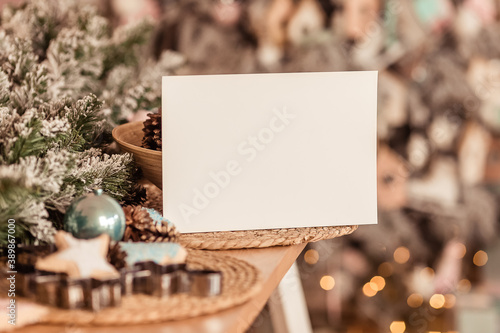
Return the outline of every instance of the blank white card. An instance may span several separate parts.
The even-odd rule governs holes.
[[[198,232],[369,224],[377,223],[376,169],[377,72],[356,72],[185,76],[163,76],[162,95],[163,180],[164,216],[173,222],[181,232]]]

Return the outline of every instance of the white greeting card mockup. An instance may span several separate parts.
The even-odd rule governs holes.
[[[164,216],[173,222],[181,232],[199,232],[367,224],[377,224],[376,169],[377,72],[331,72],[323,73],[261,74],[189,76],[163,76],[162,96],[163,188]]]

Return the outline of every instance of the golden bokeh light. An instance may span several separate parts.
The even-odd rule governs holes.
[[[446,294],[445,297],[445,302],[444,307],[448,309],[453,308],[455,306],[456,302],[456,296],[452,294]]]
[[[321,278],[320,283],[321,288],[328,291],[333,289],[335,285],[335,279],[331,276],[326,275]]]
[[[407,247],[402,246],[400,247],[398,247],[394,252],[394,259],[397,263],[402,264],[406,263],[409,260],[410,256],[410,252]]]
[[[417,293],[414,293],[407,297],[407,303],[410,307],[415,308],[416,308],[420,307],[423,303],[423,296]]]
[[[444,306],[445,302],[445,298],[444,295],[440,294],[434,294],[430,299],[429,303],[431,307],[435,308],[436,309],[440,309]]]
[[[487,263],[488,259],[488,256],[486,252],[481,250],[477,252],[476,252],[473,258],[473,263],[477,266],[483,266]]]
[[[406,329],[406,326],[404,321],[393,321],[390,326],[390,329],[391,333],[404,333]]]
[[[462,293],[467,293],[470,291],[471,287],[471,282],[467,279],[463,279],[459,281],[457,286],[457,290]]]
[[[393,268],[392,264],[388,262],[383,262],[385,263],[380,264],[378,268],[378,272],[381,276],[386,277],[387,277],[391,276],[393,272]]]
[[[420,273],[423,278],[427,277],[429,278],[433,278],[435,274],[435,271],[430,267],[426,267],[422,269]]]
[[[369,282],[363,286],[363,291],[364,295],[368,297],[372,297],[376,295],[377,294],[377,290],[373,289],[371,283]]]
[[[304,259],[308,264],[313,265],[317,263],[319,259],[319,252],[313,249],[308,249],[304,255]]]
[[[384,288],[386,284],[385,279],[381,276],[374,276],[370,281],[370,282],[372,289],[374,289],[378,291],[380,291]]]

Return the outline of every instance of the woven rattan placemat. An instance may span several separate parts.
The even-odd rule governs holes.
[[[185,247],[196,249],[219,250],[251,248],[262,248],[274,246],[285,246],[305,243],[334,238],[350,234],[356,230],[359,226],[337,226],[333,227],[317,227],[299,228],[238,231],[215,232],[201,233],[181,234],[178,241]],[[148,199],[144,206],[150,208],[154,208],[162,213],[162,191],[151,183],[144,184],[147,191]]]
[[[202,298],[181,294],[162,299],[154,296],[142,295],[134,295],[123,298],[121,306],[105,309],[97,313],[81,310],[67,310],[51,308],[48,314],[41,322],[50,324],[86,326],[91,325],[97,326],[124,325],[150,323],[184,319],[217,312],[246,302],[260,290],[261,286],[259,272],[253,265],[238,259],[213,252],[189,250],[188,265],[189,269],[209,269],[222,271],[223,277],[222,293],[218,296]]]
[[[182,245],[188,248],[198,249],[217,250],[253,248],[262,248],[274,246],[285,246],[305,243],[334,238],[349,234],[356,230],[358,226],[341,226],[337,227],[325,227],[303,228],[255,230],[243,231],[217,232],[202,233],[181,234],[179,240]]]

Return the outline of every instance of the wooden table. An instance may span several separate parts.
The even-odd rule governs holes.
[[[214,314],[180,321],[163,323],[120,327],[98,327],[86,328],[44,325],[27,326],[14,331],[18,333],[34,332],[39,333],[101,333],[175,333],[194,332],[198,333],[245,332],[253,322],[280,281],[304,248],[305,244],[286,247],[277,247],[262,249],[219,251],[221,253],[245,260],[260,269],[263,277],[263,287],[259,294],[246,303],[236,307]]]

